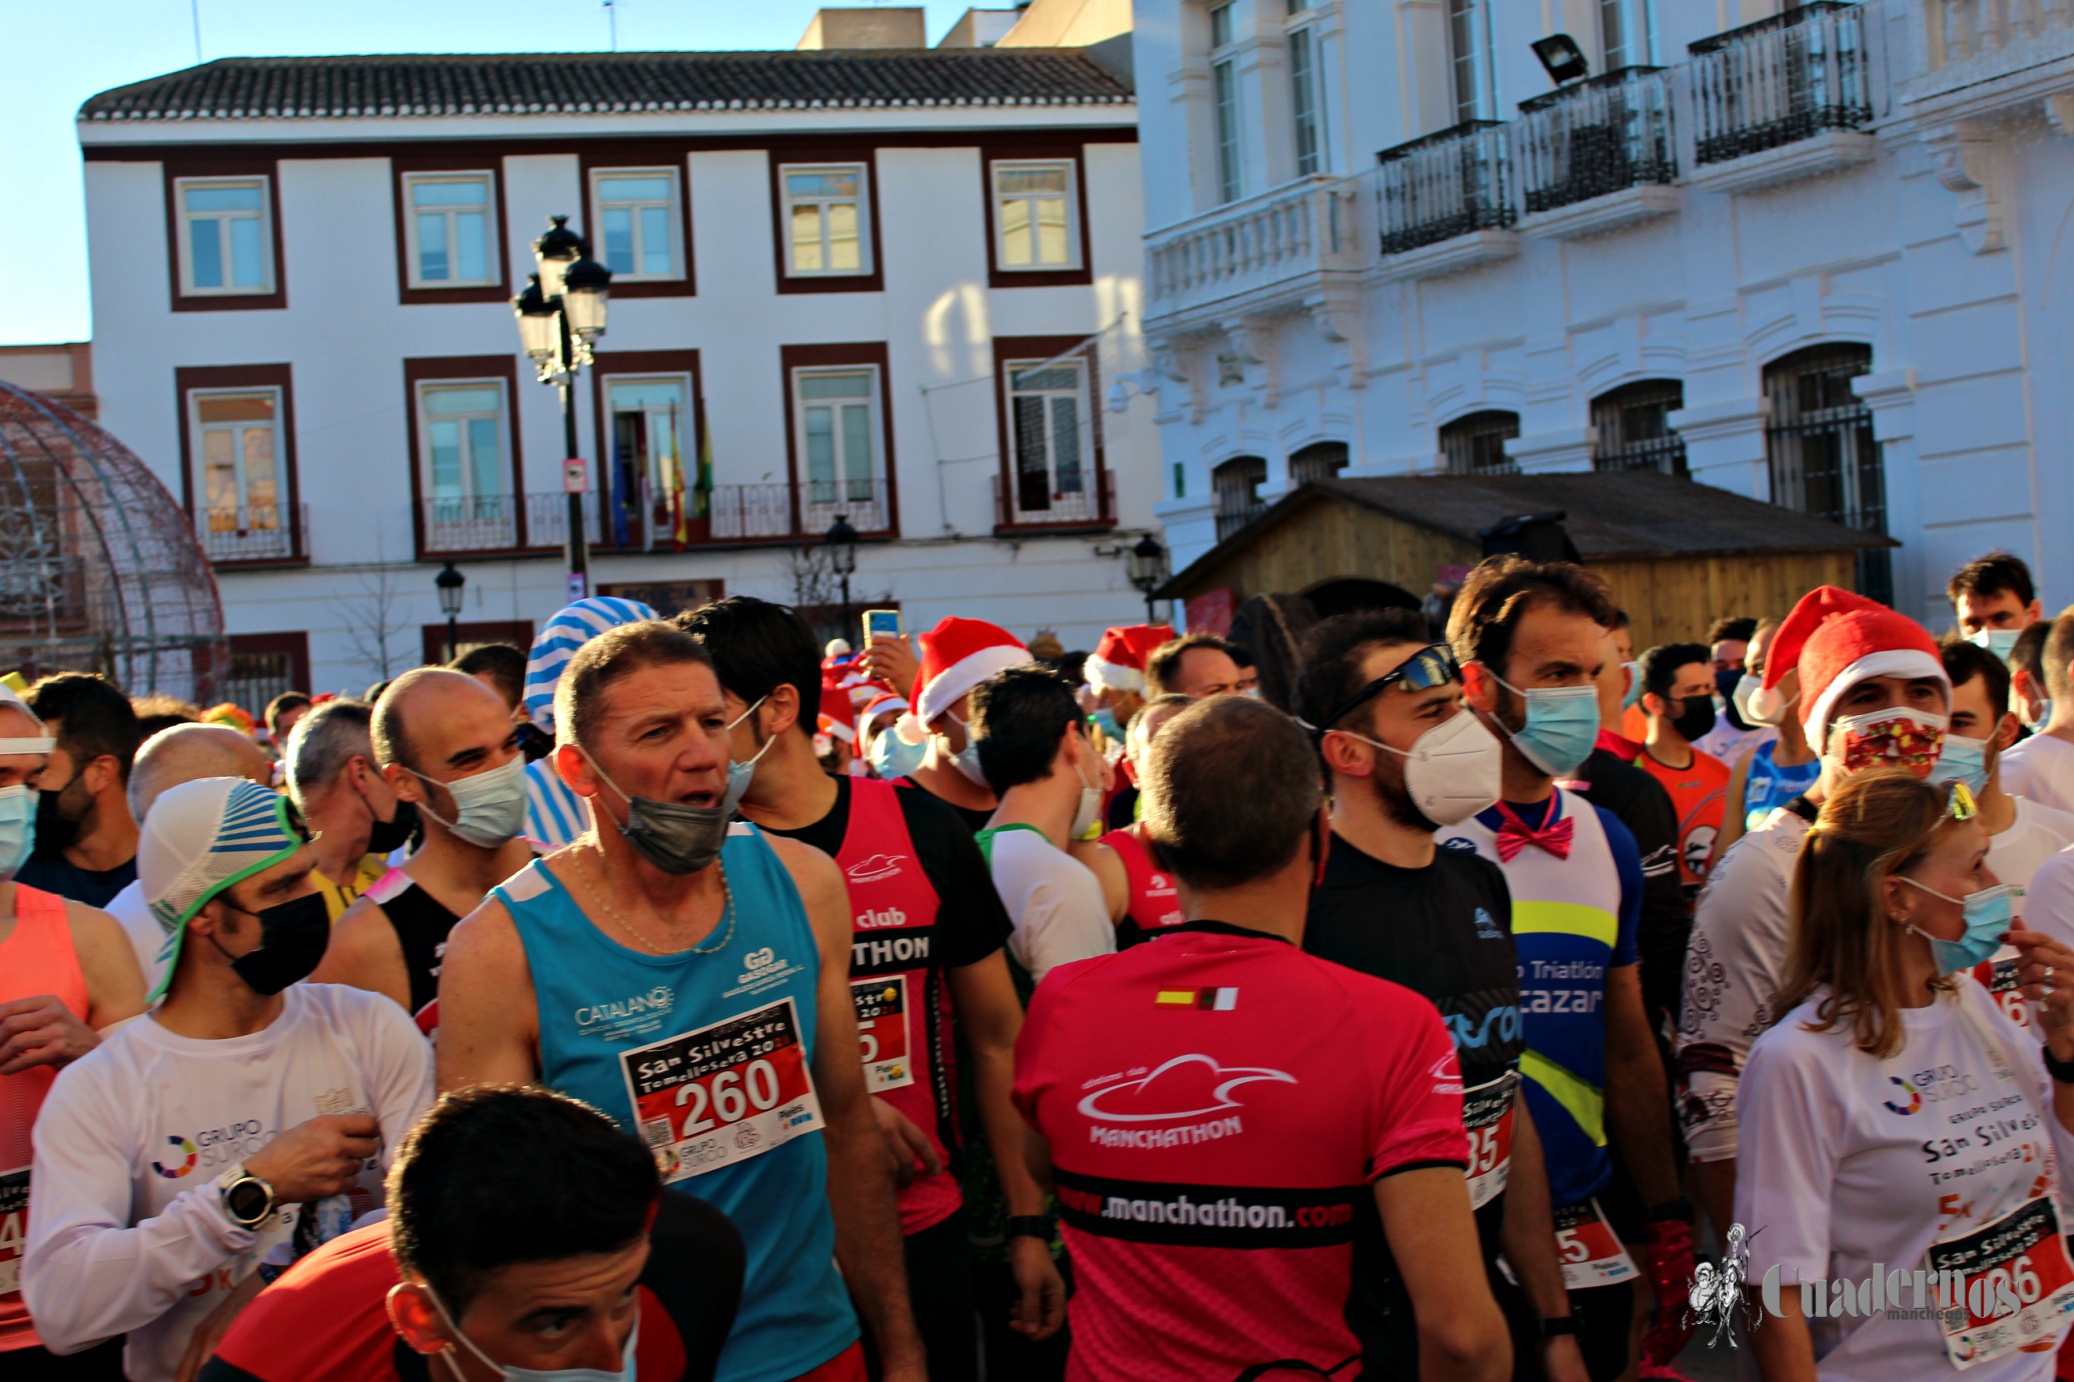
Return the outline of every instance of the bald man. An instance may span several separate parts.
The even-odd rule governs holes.
[[[270,783],[272,766],[263,751],[250,738],[224,725],[189,723],[169,727],[151,736],[137,749],[126,790],[130,814],[140,827],[152,806],[164,792],[184,783],[211,777],[242,777],[264,786]],[[164,930],[151,915],[139,881],[132,880],[105,907],[128,935],[148,992],[155,992],[166,965],[160,957],[166,939]]]
[[[476,909],[488,891],[531,861],[533,850],[520,836],[525,810],[524,763],[509,710],[502,698],[474,677],[444,668],[418,668],[393,681],[375,704],[370,727],[372,746],[385,783],[399,801],[413,805],[424,827],[424,844],[403,867],[388,874],[349,908],[333,929],[329,949],[314,981],[345,984],[387,995],[430,1027],[437,1018],[425,1010],[434,1001],[448,933],[459,918]]]

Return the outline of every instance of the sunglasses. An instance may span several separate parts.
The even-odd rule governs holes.
[[[1420,692],[1459,682],[1461,678],[1460,667],[1450,648],[1446,644],[1436,643],[1422,648],[1398,667],[1369,683],[1330,714],[1314,729],[1314,733],[1322,735],[1334,725],[1393,685],[1402,682],[1409,691]]]
[[[1963,781],[1955,779],[1944,785],[1948,788],[1947,814],[1952,821],[1962,822],[1973,819],[1978,813],[1978,803],[1972,792]]]

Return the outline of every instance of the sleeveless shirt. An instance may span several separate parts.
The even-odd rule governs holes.
[[[1110,831],[1099,840],[1116,852],[1127,876],[1128,898],[1126,917],[1117,928],[1117,948],[1121,950],[1145,941],[1184,921],[1174,876],[1157,866],[1144,842],[1128,828]]]

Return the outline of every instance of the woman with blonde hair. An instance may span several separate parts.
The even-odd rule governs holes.
[[[1970,1382],[2041,1382],[2054,1376],[2054,1353],[2074,1312],[2074,1269],[2065,1246],[2059,1162],[2074,1151],[2074,954],[2045,935],[2011,928],[2011,890],[1985,869],[1988,841],[1964,784],[1925,785],[1904,769],[1853,775],[1826,801],[1799,854],[1792,885],[1789,952],[1782,987],[1770,1010],[1784,1015],[1754,1043],[1741,1085],[1742,1157],[1734,1217],[1748,1232],[1748,1280],[1767,1315],[1749,1336],[1766,1382],[1894,1382],[1965,1369]],[[1964,971],[1994,953],[2005,937],[2021,952],[2020,980],[2046,1037],[2045,1047],[2014,1024]],[[1941,1310],[1933,1275],[1963,1273],[1962,1308]]]

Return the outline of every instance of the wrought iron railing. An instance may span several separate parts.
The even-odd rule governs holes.
[[[1802,140],[1824,131],[1857,129],[1873,119],[1863,7],[1859,5],[1817,0],[1784,13],[1689,45],[1696,163],[1719,162]]]
[[[306,530],[306,505],[257,505],[199,510],[195,515],[195,526],[204,551],[212,564],[220,566],[247,563],[275,563],[298,560],[306,556],[303,537]]]
[[[1513,125],[1515,163],[1524,211],[1530,214],[1570,205],[1639,185],[1671,183],[1677,176],[1670,81],[1664,68],[1629,67],[1565,86],[1520,103],[1520,119]]]
[[[435,497],[421,501],[420,553],[429,556],[483,552],[513,551],[521,548],[520,512],[528,500],[564,498],[560,495],[483,495]],[[562,532],[558,529],[554,540],[559,541]]]
[[[810,480],[801,486],[800,501],[801,535],[809,538],[822,537],[838,517],[846,518],[853,529],[862,534],[885,533],[891,529],[887,482],[882,479],[840,479],[836,480]]]
[[[1508,126],[1499,121],[1472,120],[1381,152],[1377,191],[1382,253],[1396,254],[1476,231],[1507,228],[1515,223],[1518,214],[1513,198],[1511,153]]]

